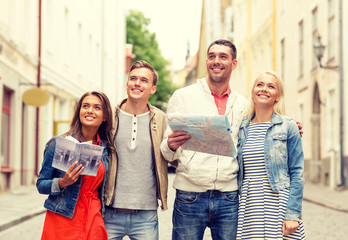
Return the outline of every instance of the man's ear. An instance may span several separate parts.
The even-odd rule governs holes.
[[[236,68],[238,64],[238,63],[237,59],[233,59],[232,62],[232,70],[236,69]]]
[[[157,90],[157,89],[156,85],[155,85],[151,87],[151,92],[150,90],[151,95],[155,93]]]

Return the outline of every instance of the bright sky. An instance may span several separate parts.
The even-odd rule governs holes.
[[[185,65],[185,57],[186,57],[188,41],[190,42],[190,55],[192,56],[197,52],[199,43],[202,2],[202,0],[127,0],[123,3],[126,9],[126,13],[128,13],[128,9],[135,9],[143,12],[146,17],[151,19],[151,22],[149,26],[149,31],[156,33],[156,38],[163,56],[168,60],[172,60],[174,69],[182,69]]]

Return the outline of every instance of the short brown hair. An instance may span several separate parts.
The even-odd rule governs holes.
[[[214,45],[223,45],[229,47],[231,49],[232,59],[236,59],[237,55],[237,51],[235,46],[231,41],[222,39],[218,39],[220,40],[216,40],[210,44],[207,50],[207,56],[209,53],[210,48]]]
[[[135,62],[131,65],[131,66],[129,70],[129,73],[133,70],[137,68],[147,68],[152,72],[153,76],[153,85],[156,85],[158,80],[158,74],[155,70],[152,65],[151,65],[145,61],[144,60],[140,60]]]

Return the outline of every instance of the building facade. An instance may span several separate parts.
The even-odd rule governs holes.
[[[0,190],[13,190],[22,185],[32,184],[35,180],[41,165],[44,147],[45,143],[54,135],[59,135],[68,130],[73,111],[77,101],[83,93],[94,90],[103,91],[109,96],[111,102],[115,104],[125,96],[124,86],[126,78],[125,71],[126,54],[125,47],[125,16],[122,1],[103,0],[77,1],[31,0],[27,1],[13,0],[0,0],[0,104],[2,108],[2,117],[0,121],[1,130],[0,163],[1,167],[0,180]],[[38,86],[49,94],[49,102],[37,108],[26,104],[22,101],[22,96],[28,89]]]
[[[340,27],[348,24],[347,16],[340,15],[340,11],[348,10],[348,2],[340,0],[314,0],[304,1],[296,0],[292,1],[280,0],[234,0],[232,6],[234,31],[233,38],[238,50],[238,67],[235,72],[232,85],[244,95],[249,96],[251,84],[257,74],[263,70],[270,69],[279,73],[284,82],[285,92],[286,114],[301,122],[304,129],[304,134],[302,138],[305,158],[305,176],[307,181],[329,186],[333,189],[348,188],[347,177],[348,173],[346,128],[348,121],[344,116],[348,109],[344,96],[347,95],[347,78],[344,74],[348,68],[344,64],[348,57],[347,46],[347,31],[343,31]],[[321,61],[323,65],[330,68],[321,68],[313,48],[319,44],[319,38],[326,47]],[[337,65],[341,68],[333,68]]]
[[[234,0],[232,6],[234,28],[233,41],[237,48],[237,54],[238,66],[235,72],[235,76],[232,80],[232,86],[242,94],[247,97],[249,96],[252,82],[261,71],[267,69],[275,69],[276,40],[275,42],[274,40],[276,32],[275,25],[275,5],[273,0],[266,0],[262,1],[258,0]]]
[[[232,7],[231,9],[232,0],[203,0],[202,7],[201,24],[201,28],[199,42],[199,46],[197,60],[196,74],[197,78],[201,78],[206,77],[207,73],[206,68],[207,49],[210,43],[218,39],[227,39],[232,40],[233,36],[233,28]]]
[[[343,75],[348,68],[342,64],[348,59],[347,45],[347,34],[340,27],[340,9],[348,11],[348,5],[347,1],[336,0],[286,1],[278,1],[277,12],[277,67],[284,80],[286,89],[286,105],[287,113],[301,122],[304,128],[303,143],[305,158],[305,175],[307,181],[329,186],[333,189],[348,188],[347,179],[348,168],[347,163],[347,140],[344,127],[348,124],[346,117],[341,123],[340,119],[347,111],[347,105],[341,113],[340,105],[344,103],[343,96],[340,91],[347,93],[347,82]],[[328,68],[321,68],[314,50],[314,46],[318,46],[319,41],[326,46],[321,63]],[[348,24],[347,17],[342,15],[342,25]],[[342,66],[342,75],[339,70],[335,66]],[[340,40],[343,43],[340,47]],[[342,78],[342,86],[340,83]]]

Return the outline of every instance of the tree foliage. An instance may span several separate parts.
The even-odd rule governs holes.
[[[133,53],[137,56],[132,61],[144,60],[152,65],[158,73],[159,77],[157,85],[157,92],[150,97],[149,102],[153,105],[165,110],[166,106],[170,96],[176,90],[172,83],[169,79],[169,71],[166,69],[169,63],[162,55],[157,42],[155,33],[151,33],[148,29],[148,24],[149,26],[151,20],[145,17],[143,13],[139,11],[130,10],[126,20],[127,24],[126,30],[127,32],[126,39],[128,43],[133,45]]]

